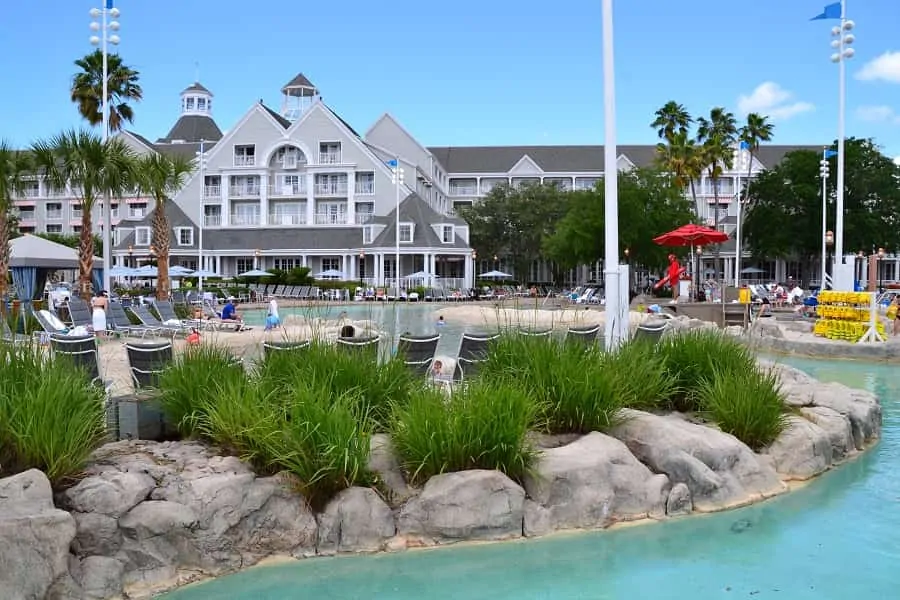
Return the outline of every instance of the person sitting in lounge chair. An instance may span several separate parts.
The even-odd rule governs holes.
[[[223,307],[221,315],[221,321],[225,323],[235,323],[235,331],[243,331],[243,320],[237,311],[234,303],[236,298],[232,297],[228,297],[226,303]]]

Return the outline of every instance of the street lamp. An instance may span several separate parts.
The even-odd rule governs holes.
[[[879,292],[883,292],[883,260],[885,257],[885,250],[882,246],[877,251],[878,261],[879,290]]]
[[[735,152],[734,169],[737,173],[736,181],[737,187],[735,195],[737,203],[736,219],[734,277],[734,282],[736,286],[740,285],[742,250],[741,242],[742,214],[742,202],[741,173],[749,169],[749,144],[745,141],[740,141]]]
[[[828,250],[834,245],[835,237],[833,231],[829,230],[825,232],[823,239],[823,268],[827,270],[828,258]],[[823,270],[822,279],[822,284],[819,289],[825,289],[825,283],[827,276],[827,272]]]
[[[700,294],[702,270],[702,262],[701,258],[703,253],[703,246],[697,246],[695,251],[697,256],[697,266],[695,283],[695,287],[694,291],[697,301],[701,301],[701,294]],[[672,288],[677,290],[677,288]]]
[[[827,180],[829,176],[830,168],[828,160],[828,155],[829,151],[827,148],[823,150],[823,156],[820,162],[820,176],[822,184],[821,190],[822,196],[822,227],[823,235],[821,265],[821,282],[820,289],[825,289],[826,285],[827,257],[827,239],[830,233],[833,244],[834,240],[834,234],[830,231],[826,232],[827,222]],[[837,256],[841,256],[838,252]]]
[[[866,255],[861,249],[857,254],[858,262],[859,262],[858,277],[860,284],[864,278],[865,274],[865,269],[866,263],[865,259]]]
[[[364,251],[360,251],[359,256],[359,279],[360,287],[363,287],[363,278],[365,267],[365,256],[366,256]]]
[[[203,234],[205,223],[205,193],[206,195],[205,174],[206,161],[204,149],[205,140],[201,138],[199,150],[196,154],[198,162],[199,177],[200,185],[200,208],[201,212],[198,227],[198,290],[202,292],[203,286],[203,272],[204,268],[203,259]]]
[[[845,155],[844,148],[846,109],[846,61],[854,56],[855,51],[851,46],[856,39],[850,31],[855,27],[854,21],[846,19],[846,0],[841,0],[840,26],[835,26],[831,31],[833,39],[831,43],[832,48],[836,50],[831,56],[831,61],[838,64],[839,70],[839,92],[837,146],[836,215],[835,228],[835,250],[836,260],[843,264],[844,206]]]
[[[395,187],[395,247],[395,274],[397,294],[399,297],[400,283],[400,215],[401,188],[404,183],[404,170],[400,165],[400,159],[398,155],[395,159],[389,162],[392,174],[392,183]]]
[[[91,18],[90,29],[93,33],[88,41],[94,46],[100,46],[102,55],[102,97],[101,101],[102,115],[102,140],[105,146],[109,136],[108,52],[108,45],[118,46],[120,39],[117,33],[121,25],[117,20],[121,12],[113,6],[113,0],[106,0],[103,9],[93,8],[89,13]],[[110,289],[110,281],[112,234],[111,202],[105,193],[102,198],[103,204],[103,259],[104,263],[103,276],[103,283],[104,289]]]
[[[254,269],[260,269],[260,258],[262,253],[260,249],[256,249],[254,252],[254,258],[255,256],[254,265]]]
[[[133,247],[134,246],[130,245],[127,247],[128,261],[128,262],[126,266],[130,268],[133,268]]]

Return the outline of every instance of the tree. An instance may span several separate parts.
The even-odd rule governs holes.
[[[82,215],[79,248],[79,283],[81,296],[89,301],[92,287],[93,258],[95,254],[92,215],[97,200],[102,197],[113,198],[118,197],[134,183],[135,155],[122,140],[114,138],[104,143],[99,136],[90,132],[72,130],[60,134],[49,140],[35,143],[32,150],[38,174],[54,189],[63,189],[69,185],[81,203]]]
[[[690,201],[684,197],[683,187],[655,169],[637,169],[618,175],[619,232],[620,244],[629,250],[629,256],[636,263],[652,268],[663,267],[670,250],[652,243],[653,238],[694,220],[695,214]],[[558,224],[554,233],[545,240],[545,251],[552,259],[567,267],[596,262],[605,255],[604,188],[599,186],[593,190],[570,193],[568,213]]]
[[[8,284],[7,275],[9,271],[10,257],[10,241],[14,231],[11,221],[14,199],[22,189],[24,177],[29,171],[29,163],[27,154],[18,150],[13,149],[8,142],[0,139],[0,311],[5,312],[5,300],[8,290]]]
[[[771,141],[774,130],[774,125],[768,122],[768,117],[755,113],[748,113],[745,124],[739,129],[738,134],[739,141],[746,144],[749,157],[747,168],[747,180],[749,181],[752,171],[752,166],[754,158],[758,155],[759,149],[761,143]],[[746,189],[744,195],[746,201]]]
[[[748,209],[743,229],[747,246],[754,255],[761,258],[792,257],[804,263],[806,268],[811,269],[820,257],[823,233],[821,229],[822,215],[821,181],[819,177],[820,152],[799,150],[787,154],[779,165],[762,173],[748,187]],[[900,232],[896,215],[900,212],[900,190],[897,185],[900,175],[900,168],[870,140],[851,138],[845,141],[845,215],[844,246],[849,253],[859,249],[869,253],[875,248],[882,247],[896,251],[900,250]],[[828,179],[828,228],[834,228],[834,205],[836,177]],[[837,172],[832,158],[831,173]]]
[[[111,132],[120,131],[125,122],[132,123],[134,118],[133,108],[129,103],[141,101],[143,96],[142,89],[138,82],[140,76],[139,72],[125,65],[119,54],[107,54],[107,89],[109,104],[109,128]],[[73,63],[81,70],[73,76],[71,88],[71,99],[78,107],[79,114],[93,126],[99,126],[102,122],[103,70],[103,57],[102,50],[98,49]]]
[[[657,132],[659,138],[671,144],[672,141],[676,134],[688,135],[687,134],[694,120],[685,107],[673,100],[671,100],[655,112],[655,117],[651,125]]]
[[[153,152],[140,157],[136,163],[136,176],[139,189],[144,193],[153,197],[155,204],[154,215],[152,223],[152,242],[156,250],[158,274],[157,296],[158,300],[167,300],[170,292],[169,264],[170,242],[170,230],[166,213],[166,202],[182,189],[193,169],[191,161],[179,155],[172,156]]]
[[[484,199],[460,211],[470,228],[470,243],[482,256],[503,255],[511,260],[517,279],[525,284],[532,262],[541,258],[543,238],[552,234],[557,222],[565,215],[568,193],[562,190],[555,184],[534,184],[519,186],[502,185],[493,188]]]

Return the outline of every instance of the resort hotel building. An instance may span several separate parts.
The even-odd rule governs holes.
[[[223,134],[213,115],[213,93],[198,82],[180,93],[180,115],[166,136],[154,139],[127,130],[118,134],[137,153],[161,152],[196,158],[197,169],[165,208],[171,229],[170,263],[230,276],[253,269],[289,269],[305,265],[315,274],[326,271],[342,272],[346,280],[389,286],[395,278],[421,272],[437,276],[445,288],[473,288],[477,274],[496,268],[511,270],[502,257],[481,257],[473,247],[468,226],[454,211],[478,201],[498,184],[554,183],[565,190],[592,188],[603,175],[604,151],[603,146],[557,146],[425,147],[387,112],[362,134],[324,102],[317,87],[301,73],[282,87],[280,107],[269,107],[261,101],[253,103],[241,119]],[[35,178],[16,201],[21,232],[76,233],[82,221],[78,190],[54,190]],[[153,199],[134,193],[112,202],[114,264],[134,267],[153,257],[152,233]],[[718,191],[705,176],[697,184],[697,212],[706,223],[731,231],[735,227],[737,179],[748,177],[745,172],[726,172],[717,180]],[[648,166],[654,162],[655,145],[619,146],[618,169]],[[750,169],[750,176],[778,163],[786,153],[801,146],[762,146]],[[551,282],[551,272],[546,264],[535,263],[528,274],[513,274],[522,282]],[[572,282],[603,279],[599,265],[577,269],[571,275]],[[791,268],[779,260],[764,266],[768,278],[784,278]],[[733,273],[734,242],[720,248],[728,273]],[[98,201],[94,221],[102,229],[102,207]],[[397,263],[397,229],[399,223],[399,267]],[[394,165],[398,165],[402,176],[395,178]]]

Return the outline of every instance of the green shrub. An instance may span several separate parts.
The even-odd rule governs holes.
[[[634,340],[619,347],[615,352],[603,355],[603,371],[615,374],[624,405],[630,408],[652,411],[668,406],[679,390],[676,377],[673,376],[654,344],[646,341]]]
[[[56,487],[79,474],[90,455],[105,439],[104,391],[92,384],[88,376],[62,357],[48,361],[39,345],[16,345],[0,344],[0,478],[32,468],[41,469]]]
[[[222,388],[246,379],[246,373],[228,349],[214,344],[202,344],[177,355],[172,365],[162,372],[159,382],[159,396],[163,409],[170,421],[176,425],[182,435],[189,437],[194,434],[194,426],[199,412],[210,401],[214,401],[221,395]]]
[[[657,350],[673,379],[675,389],[667,408],[687,412],[693,412],[700,409],[699,394],[702,382],[713,379],[718,371],[750,371],[756,369],[756,362],[753,354],[746,346],[717,330],[695,330],[666,336],[657,344]]]
[[[785,415],[786,407],[777,377],[773,372],[761,370],[755,366],[749,369],[716,369],[711,377],[703,380],[699,385],[698,394],[701,407],[724,432],[732,434],[753,449],[758,450],[772,443],[784,429],[786,425]]]
[[[429,388],[418,390],[410,399],[407,405],[397,407],[391,425],[392,443],[404,468],[413,482],[420,483],[441,473],[473,469],[496,469],[515,479],[521,479],[533,463],[536,453],[527,442],[526,435],[537,416],[537,406],[520,387],[485,379],[476,379],[457,389],[449,400],[441,391]]]

